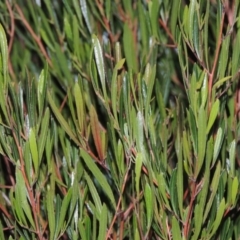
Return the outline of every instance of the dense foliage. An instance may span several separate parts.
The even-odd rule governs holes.
[[[0,2],[0,172],[0,239],[84,239],[89,240],[100,239],[194,239],[221,239],[240,239],[239,194],[240,166],[239,138],[240,134],[239,118],[240,100],[239,76],[240,58],[240,13],[238,1],[210,0],[171,1],[167,0],[71,0],[6,1]]]

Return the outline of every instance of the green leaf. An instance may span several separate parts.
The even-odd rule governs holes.
[[[170,181],[170,198],[172,206],[172,208],[174,212],[174,213],[178,215],[178,205],[177,188],[177,169],[174,169],[172,172],[172,173]]]
[[[204,45],[203,43],[204,49],[205,58],[207,69],[209,69],[209,49],[208,45],[209,46],[208,42],[209,42],[208,38],[209,24],[209,18],[210,12],[209,14],[210,6],[210,1],[206,1],[206,10],[204,20]]]
[[[207,73],[205,72],[203,72],[201,76],[203,76],[203,81],[201,89],[201,107],[205,108],[206,103],[208,98],[208,82]],[[197,82],[199,83],[200,82],[201,84],[201,81]]]
[[[133,34],[128,24],[126,23],[124,24],[123,37],[123,43],[124,51],[128,68],[128,69],[134,71],[132,72],[137,73],[138,66],[137,65],[137,60],[136,55],[137,57],[136,50],[135,41],[133,37]]]
[[[151,226],[153,217],[153,210],[154,202],[153,195],[153,191],[148,183],[145,186],[144,192],[144,196],[146,205],[147,219],[147,228],[148,230]]]
[[[47,188],[46,203],[47,209],[48,223],[50,234],[50,240],[54,240],[55,226],[55,213],[54,208],[54,194],[55,194],[53,190],[50,186],[47,186]]]
[[[207,134],[208,134],[210,130],[213,125],[213,123],[214,123],[219,112],[219,109],[220,103],[219,99],[217,99],[212,106],[208,122],[207,127],[206,135]]]
[[[32,211],[31,210],[27,199],[27,195],[28,195],[25,183],[25,180],[21,171],[18,166],[17,168],[16,166],[16,181],[15,194],[16,198],[19,208],[23,208],[22,209],[26,215],[27,219],[30,223],[33,228],[34,230],[35,228],[35,226],[32,215]],[[26,222],[25,218],[22,214],[21,216],[26,225]]]
[[[62,75],[60,76],[65,76],[64,78],[60,78],[63,80],[62,83],[67,84],[67,83],[72,81],[72,78],[69,66],[67,56],[66,58],[66,53],[64,53],[59,44],[55,42],[54,46],[55,50],[55,54],[53,55],[52,59],[54,62],[54,67],[59,69],[59,71],[58,72]]]
[[[218,207],[217,212],[216,218],[213,224],[213,228],[211,232],[211,235],[209,236],[213,236],[218,229],[220,224],[223,220],[223,216],[225,209],[225,199],[223,198],[220,203]]]
[[[144,119],[142,114],[141,111],[138,111],[136,119],[136,139],[137,149],[143,153],[144,153],[144,145],[143,147],[144,141],[144,131],[143,129]]]
[[[223,136],[223,131],[221,127],[220,127],[217,132],[217,133],[214,145],[214,150],[213,157],[212,166],[214,165],[215,161],[216,161],[221,148],[223,138],[224,134]]]
[[[50,112],[48,106],[45,111],[45,113],[41,121],[41,130],[39,138],[38,142],[37,140],[38,145],[37,148],[38,146],[39,161],[39,165],[40,165],[45,147],[47,140],[47,136],[49,129]]]
[[[157,175],[157,177],[158,189],[161,197],[162,197],[167,208],[167,209],[171,209],[169,203],[167,196],[167,186],[165,174],[164,176],[163,173],[161,173]]]
[[[159,39],[159,33],[158,35],[159,27],[158,20],[159,12],[160,2],[157,0],[153,0],[148,4],[150,17],[152,32],[153,36],[157,39]]]
[[[91,195],[93,199],[95,206],[98,212],[98,213],[96,214],[101,215],[102,207],[103,207],[101,202],[100,197],[95,186],[94,186],[93,182],[90,178],[86,171],[84,172],[84,176],[87,182],[87,184],[91,193]]]
[[[35,173],[37,175],[38,175],[39,167],[39,158],[37,144],[35,133],[33,129],[31,128],[30,127],[29,134],[29,141],[30,149],[32,157]]]
[[[116,204],[114,196],[112,190],[103,174],[102,173],[88,154],[85,150],[81,149],[80,152],[81,156],[86,164],[88,168],[92,173],[95,177],[98,182],[102,188],[102,189],[106,194],[106,195],[110,200],[114,208],[116,207]]]
[[[100,240],[104,239],[106,235],[107,225],[108,210],[106,204],[104,203],[101,210],[100,220],[100,224],[99,231],[98,240]]]
[[[227,76],[219,80],[213,85],[213,89],[217,88],[216,89],[218,88],[224,83],[228,80],[232,78],[232,76]]]
[[[178,158],[177,173],[177,181],[176,183],[177,187],[177,191],[179,207],[180,213],[182,217],[183,207],[183,163],[182,156],[179,156],[180,155],[182,155],[182,153],[179,153]],[[182,151],[181,149],[178,151]]]
[[[89,114],[90,116],[90,123],[93,137],[96,149],[99,157],[102,162],[104,159],[104,153],[102,147],[102,143],[100,129],[100,124],[98,118],[98,116],[95,109],[93,105],[91,105]]]
[[[78,82],[75,82],[74,87],[74,93],[76,108],[77,112],[77,116],[79,125],[80,133],[83,133],[85,129],[85,123],[86,115],[84,109],[84,99]]]
[[[75,143],[75,144],[80,145],[80,144],[74,133],[72,131],[70,127],[66,121],[61,114],[59,110],[55,104],[51,96],[50,92],[48,92],[48,100],[52,110],[55,116],[63,128],[69,136]]]
[[[202,223],[203,213],[203,209],[201,205],[197,204],[196,203],[194,210],[194,226],[195,226],[194,230],[194,234],[192,238],[192,240],[198,240],[199,238],[199,234],[202,228]]]
[[[81,52],[80,54],[81,50],[79,47],[79,46],[81,43],[80,37],[79,34],[79,24],[76,16],[75,15],[71,18],[74,19],[71,21],[73,21],[72,25],[73,31],[73,47],[74,53],[77,57],[80,62],[82,60],[80,60],[81,58]]]
[[[150,114],[151,106],[150,104],[152,96],[154,84],[155,84],[156,76],[156,66],[155,64],[152,68],[149,64],[146,66],[146,71],[148,72],[148,71],[150,72],[149,77],[146,77],[145,82],[146,80],[147,90],[147,97],[145,105],[145,117],[146,121],[149,121],[149,117],[148,117]],[[149,67],[149,70],[147,70],[148,69]],[[147,75],[146,73],[145,76]]]
[[[199,60],[201,61],[201,50],[199,36],[199,25],[198,18],[196,10],[194,13],[193,20],[193,45],[196,53]]]
[[[203,164],[205,155],[206,147],[206,143],[207,139],[206,134],[206,110],[202,107],[200,107],[198,115],[198,156],[196,166],[194,173],[194,178],[196,179],[200,171]]]
[[[226,35],[222,41],[221,50],[221,51],[219,58],[218,74],[220,80],[226,76],[225,71],[226,73],[227,66],[229,62],[228,58],[229,54],[230,35],[231,34]]]
[[[235,160],[236,154],[235,156],[236,150],[236,142],[237,141],[233,140],[230,145],[229,152],[230,169],[232,176],[236,175],[235,174]]]
[[[232,204],[235,205],[236,198],[238,193],[239,183],[237,176],[235,176],[232,183]]]
[[[142,44],[144,49],[147,50],[148,44],[149,35],[149,31],[147,27],[147,23],[146,16],[144,9],[144,7],[140,0],[138,0],[137,4],[139,20],[140,28],[141,38]]]
[[[193,45],[193,40],[195,32],[194,29],[195,31],[194,24],[194,17],[196,13],[195,14],[196,10],[196,0],[192,0],[190,1],[189,12],[188,18],[189,20],[189,30],[188,28],[189,37],[191,44],[192,47]]]
[[[104,95],[105,99],[107,97],[106,88],[105,75],[105,71],[103,55],[101,46],[99,41],[96,35],[93,35],[92,37],[92,41],[93,45],[95,58],[98,71],[101,83],[103,90]],[[105,100],[106,102],[106,99]]]
[[[217,164],[217,166],[212,180],[210,188],[211,192],[210,198],[208,200],[205,210],[203,218],[204,223],[205,221],[206,220],[210,210],[212,206],[213,201],[217,191],[220,177],[221,165],[220,160]]]
[[[174,215],[172,218],[172,239],[175,240],[179,240],[181,237],[181,233],[179,223],[180,223],[176,218]]]
[[[137,153],[136,159],[135,162],[135,180],[136,188],[137,196],[139,196],[140,189],[139,188],[140,180],[142,165],[143,161],[143,157],[142,153]]]
[[[41,71],[38,81],[38,86],[37,90],[38,98],[38,103],[39,115],[41,116],[43,109],[46,96],[47,82],[48,66],[46,65],[45,69]]]
[[[2,67],[1,71],[2,71],[4,81],[3,83],[3,87],[4,93],[7,89],[7,84],[8,78],[7,80],[8,68],[8,51],[7,40],[5,32],[3,27],[1,23],[0,25],[0,49],[1,55]]]
[[[178,206],[180,211],[180,215],[183,216],[183,163],[182,142],[183,138],[182,137],[183,119],[180,107],[178,107],[178,114],[177,114],[179,118],[178,120],[179,122],[178,126],[176,139],[175,144],[176,153],[177,157],[177,179],[176,183],[177,189],[178,202]]]
[[[58,223],[56,227],[55,238],[59,235],[61,229],[62,233],[63,232],[65,227],[66,227],[65,225],[67,221],[66,222],[67,218],[67,212],[69,208],[69,206],[72,196],[72,189],[73,191],[72,186],[68,191],[62,202],[61,208],[60,210],[60,214]],[[70,217],[69,215],[68,217]]]
[[[92,32],[92,28],[90,22],[90,18],[89,14],[86,0],[80,0],[80,4],[82,13],[88,29],[91,34]]]
[[[64,30],[64,31],[68,39],[71,41],[73,40],[73,35],[70,23],[68,18],[65,14],[63,20]]]
[[[173,34],[174,40],[176,36],[177,21],[178,19],[178,14],[180,3],[180,1],[173,1],[171,8],[170,21],[170,25],[171,33]]]
[[[125,61],[125,59],[122,59],[118,62],[117,63],[115,67],[114,67],[112,79],[111,88],[111,98],[113,113],[116,120],[118,119],[117,116],[117,109],[118,105],[117,104],[117,100],[119,95],[118,90],[120,93],[120,89],[118,89],[117,80],[117,76],[118,70],[120,70],[122,68]]]

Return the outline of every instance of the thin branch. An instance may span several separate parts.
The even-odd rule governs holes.
[[[217,63],[220,51],[222,40],[222,35],[224,20],[225,14],[224,12],[221,20],[221,21],[219,34],[217,42],[216,50],[215,53],[214,60],[211,72],[209,74],[208,90],[209,102],[209,109],[211,105],[211,95],[213,82],[214,74],[216,70]]]
[[[47,53],[41,41],[40,37],[36,35],[29,23],[26,19],[21,9],[18,5],[17,3],[15,6],[25,27],[26,27],[29,32],[39,47],[43,55],[46,59],[46,60],[51,67],[52,67],[52,62]]]
[[[124,180],[121,191],[120,195],[116,209],[115,214],[113,218],[109,228],[105,239],[108,240],[110,236],[113,226],[117,218],[120,207],[122,200],[122,195],[124,191],[127,181],[130,168],[131,164],[129,164],[129,166],[125,175]]]

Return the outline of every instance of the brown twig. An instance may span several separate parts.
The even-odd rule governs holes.
[[[172,47],[176,48],[177,46],[177,45],[172,34],[169,29],[164,22],[160,19],[159,18],[159,23],[161,26],[165,31],[168,36],[171,40],[173,44],[171,44],[171,48]]]
[[[186,222],[184,226],[183,235],[184,233],[184,238],[187,238],[189,233],[189,231],[191,220],[190,220],[192,216],[193,208],[193,204],[196,196],[196,192],[197,186],[196,182],[193,181],[192,184],[191,198],[189,206],[189,210],[187,216]]]
[[[215,53],[214,60],[211,72],[209,74],[208,90],[209,104],[209,110],[211,106],[211,95],[213,83],[213,80],[217,64],[218,58],[220,51],[222,40],[222,35],[224,20],[225,14],[224,12],[221,21],[220,27],[219,34],[217,42],[216,49]]]
[[[43,45],[40,37],[36,35],[29,23],[25,17],[21,9],[17,3],[15,6],[17,11],[20,16],[20,18],[22,21],[24,25],[31,35],[39,47],[43,55],[46,59],[46,60],[51,67],[52,67],[52,62],[47,53]]]
[[[113,226],[117,218],[120,207],[122,200],[122,195],[124,191],[127,181],[130,168],[130,163],[126,173],[124,177],[124,181],[122,187],[119,199],[117,205],[114,217],[113,218],[109,228],[107,232],[106,238],[104,239],[108,240],[110,236]]]

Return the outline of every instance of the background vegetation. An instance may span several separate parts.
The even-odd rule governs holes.
[[[9,1],[0,2],[0,154],[0,211],[0,239],[175,239],[221,239],[240,239],[239,194],[240,159],[239,146],[239,115],[240,99],[239,95],[240,37],[239,1],[213,0],[170,1],[166,0],[105,0],[87,1],[27,0]]]

